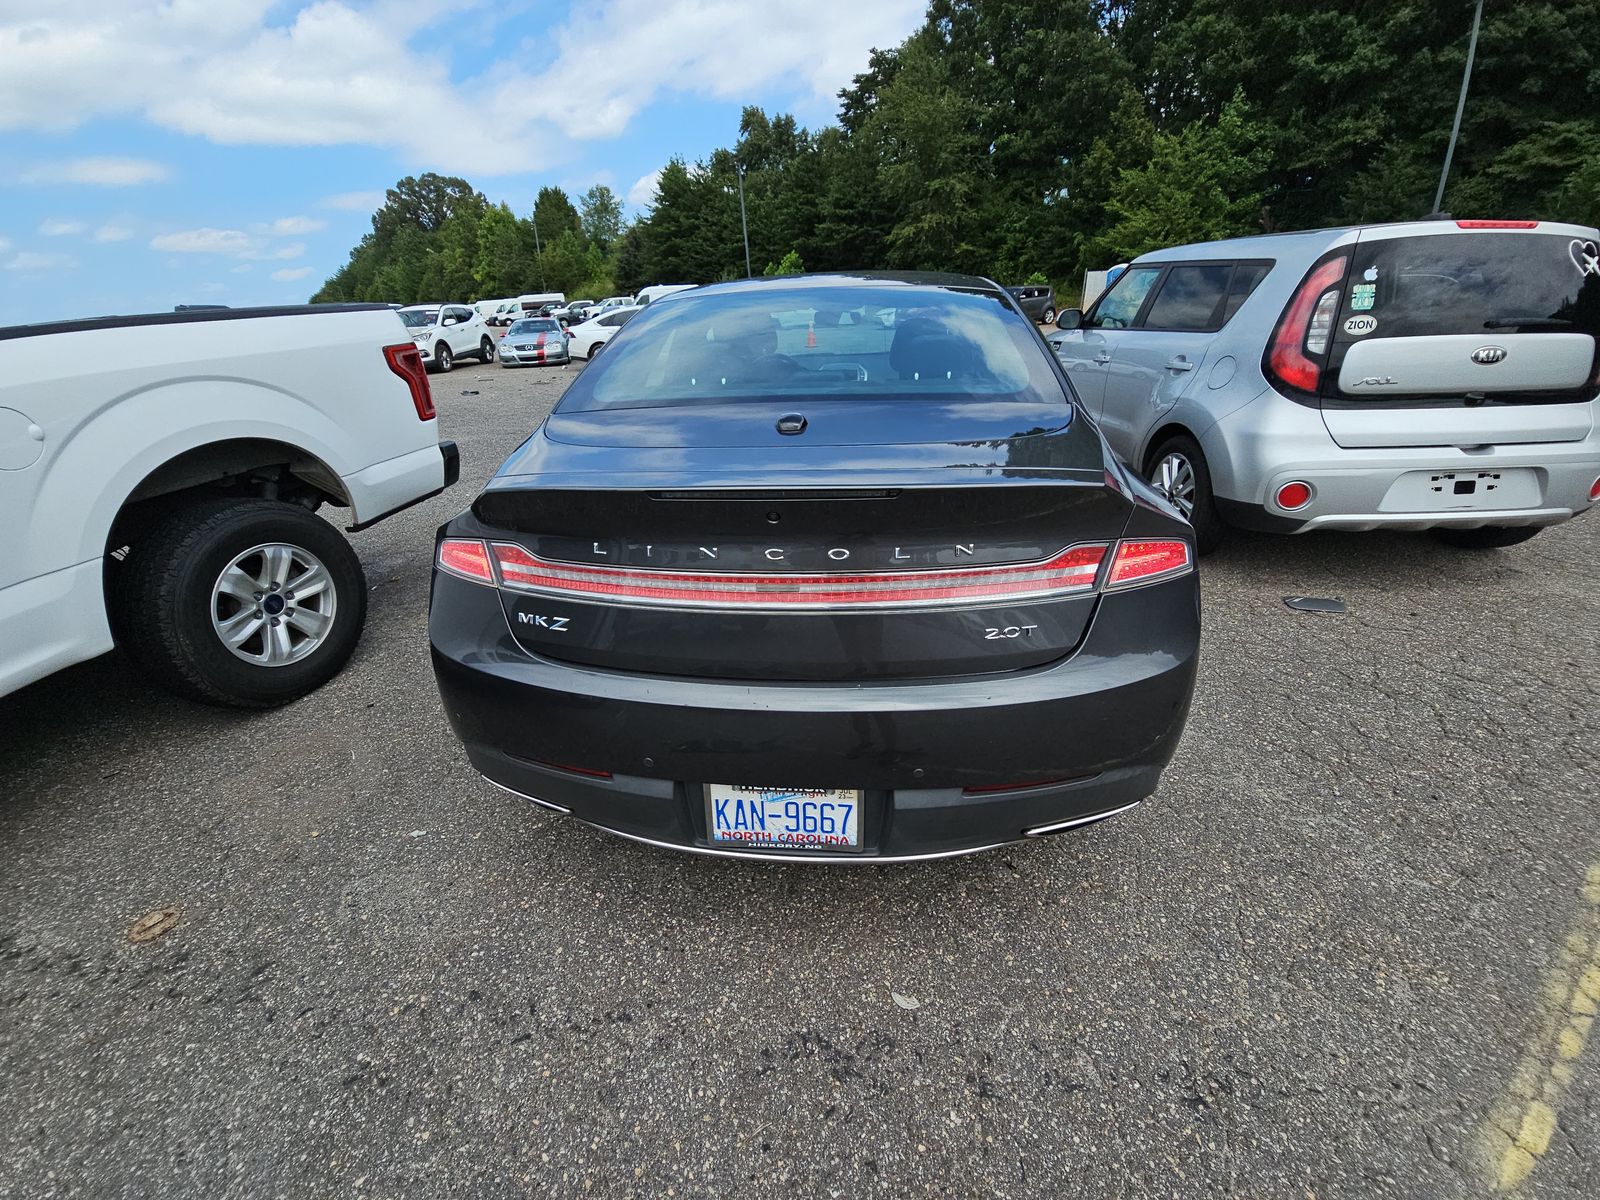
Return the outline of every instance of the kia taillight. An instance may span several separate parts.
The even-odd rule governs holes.
[[[496,581],[487,548],[483,542],[470,539],[446,539],[440,542],[437,553],[437,564],[441,569],[470,581],[494,586]]]
[[[419,419],[425,421],[435,419],[436,412],[425,367],[415,342],[406,344],[385,346],[382,350],[391,371],[406,381]]]
[[[1189,542],[1180,539],[1144,540],[1127,540],[1120,543],[1108,573],[1105,586],[1109,589],[1146,583],[1187,573],[1192,567],[1192,552]]]
[[[863,573],[756,573],[690,572],[580,564],[543,559],[514,544],[494,543],[492,548],[503,585],[507,588],[628,604],[688,607],[796,610],[848,608],[896,608],[1008,602],[1093,591],[1107,548],[1104,544],[1075,546],[1045,560],[1024,564]]]
[[[1266,366],[1269,376],[1291,390],[1314,394],[1319,389],[1323,367],[1322,358],[1326,353],[1339,300],[1339,289],[1349,262],[1348,255],[1340,255],[1321,264],[1311,271],[1292,297],[1277,325],[1268,349]]]

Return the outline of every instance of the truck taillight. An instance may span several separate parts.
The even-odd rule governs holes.
[[[436,419],[436,412],[425,367],[415,343],[384,346],[383,353],[391,371],[406,381],[419,419],[425,421]]]
[[[1322,263],[1309,273],[1294,294],[1279,321],[1268,349],[1266,366],[1269,376],[1290,389],[1314,394],[1320,386],[1323,367],[1321,359],[1326,352],[1338,303],[1338,290],[1349,262],[1348,255],[1341,255]]]

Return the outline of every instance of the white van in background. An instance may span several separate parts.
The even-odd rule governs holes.
[[[518,298],[518,302],[522,310],[522,315],[537,314],[544,306],[552,304],[562,305],[566,303],[566,297],[564,292],[527,293]]]
[[[669,295],[692,289],[699,285],[685,284],[659,284],[645,287],[639,290],[634,300],[635,305],[643,306]]]

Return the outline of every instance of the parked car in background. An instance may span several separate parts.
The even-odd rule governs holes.
[[[584,320],[589,309],[596,302],[586,299],[572,300],[553,310],[551,314],[565,327],[580,323]]]
[[[1215,546],[1228,524],[1268,531],[1429,529],[1451,545],[1470,548],[1508,547],[1589,509],[1600,497],[1600,413],[1596,348],[1600,333],[1600,235],[1594,228],[1545,222],[1447,219],[1256,237],[1162,250],[1135,260],[1086,313],[1068,309],[1047,338],[1112,446],[1190,516],[1202,551]]]
[[[570,359],[566,332],[554,317],[535,317],[518,318],[508,329],[499,346],[499,361],[503,367],[557,363],[566,364]]]
[[[576,358],[590,359],[598,355],[607,342],[642,309],[639,305],[600,311],[591,318],[572,327],[567,331],[569,352]]]
[[[634,297],[629,296],[612,296],[601,301],[595,306],[598,312],[620,307],[630,307],[635,305]],[[596,315],[592,311],[591,316]]]
[[[432,659],[447,715],[476,769],[505,790],[638,841],[702,853],[826,862],[935,858],[1059,832],[1122,813],[1153,792],[1183,730],[1196,674],[1200,613],[1190,527],[1164,499],[1119,465],[1078,407],[1034,330],[990,281],[954,276],[867,278],[800,276],[708,286],[692,300],[641,307],[605,362],[583,372],[467,510],[439,531],[429,619]]]
[[[657,284],[642,288],[636,293],[635,302],[640,307],[670,295],[693,289],[699,285],[687,284]]]
[[[495,356],[495,340],[482,319],[472,308],[462,304],[413,305],[399,310],[400,318],[411,333],[425,364],[441,372],[450,372],[457,357],[475,357],[485,364],[492,364]]]
[[[521,315],[536,315],[547,314],[546,310],[551,306],[560,306],[566,303],[565,293],[560,292],[525,293],[518,298],[518,303],[523,311]]]
[[[368,594],[360,562],[345,535],[314,513],[324,504],[347,510],[349,529],[360,530],[455,483],[460,468],[455,444],[441,441],[429,385],[418,350],[387,305],[373,304],[199,311],[106,318],[0,329],[0,568],[0,695],[121,645],[149,679],[198,701],[265,708],[290,701],[329,680],[347,660],[362,631]]]
[[[517,300],[509,300],[502,303],[494,310],[485,317],[485,324],[494,327],[505,327],[526,315],[526,311]]]
[[[473,303],[471,307],[486,324],[494,324],[493,317],[508,306],[516,303],[515,299],[505,298],[499,299],[482,299]]]
[[[1049,285],[1034,285],[1031,284],[1007,288],[1008,292],[1015,298],[1026,315],[1036,322],[1044,324],[1053,324],[1057,315],[1055,295],[1053,287]]]

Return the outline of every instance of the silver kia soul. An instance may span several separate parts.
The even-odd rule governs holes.
[[[1088,311],[1066,310],[1047,338],[1112,446],[1163,490],[1192,521],[1201,551],[1214,548],[1228,525],[1268,531],[1430,529],[1450,544],[1473,548],[1509,546],[1591,508],[1600,495],[1600,234],[1593,228],[1545,222],[1443,220],[1252,237],[1162,250],[1136,259]]]

